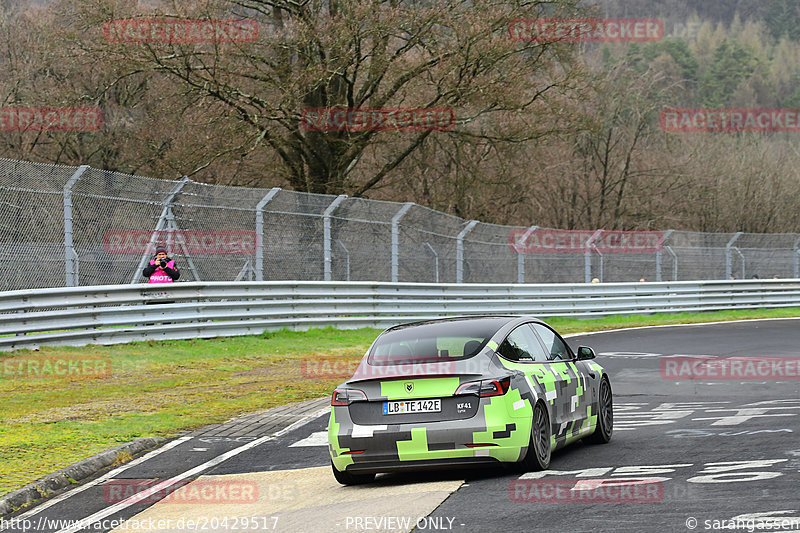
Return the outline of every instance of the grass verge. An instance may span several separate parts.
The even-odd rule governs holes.
[[[285,330],[254,336],[215,339],[132,343],[127,345],[74,347],[44,347],[34,352],[23,350],[0,354],[0,425],[0,495],[70,464],[114,446],[144,436],[167,436],[213,423],[219,423],[240,414],[294,402],[326,396],[344,377],[326,375],[333,367],[312,366],[320,360],[342,362],[332,370],[352,371],[380,329],[340,330],[328,328],[299,332]],[[564,334],[650,325],[800,316],[800,308],[629,316],[616,316],[594,319],[554,318],[546,320]],[[20,369],[30,361],[101,361],[106,372],[88,372],[62,376],[46,372],[44,365],[28,375],[20,375]]]

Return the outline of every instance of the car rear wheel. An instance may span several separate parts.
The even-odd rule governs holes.
[[[586,441],[595,444],[601,444],[608,443],[611,438],[613,430],[613,399],[610,384],[607,378],[603,377],[600,384],[599,393],[597,424],[594,432]]]
[[[545,470],[549,467],[551,455],[551,430],[548,413],[544,405],[540,402],[535,405],[533,415],[531,436],[526,455],[522,462],[523,468],[528,471],[534,471]]]
[[[376,474],[355,474],[344,471],[338,471],[331,461],[331,467],[335,478],[340,484],[347,485],[354,485],[368,483],[374,480]]]

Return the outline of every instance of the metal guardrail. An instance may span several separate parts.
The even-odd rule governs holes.
[[[134,341],[217,337],[256,334],[281,328],[296,329],[331,326],[339,328],[379,327],[434,317],[479,314],[529,314],[542,317],[561,316],[597,316],[627,314],[800,306],[800,279],[770,280],[587,284],[453,284],[362,282],[195,282],[166,285],[107,285],[0,292],[0,349],[5,350],[51,345],[117,344]]]

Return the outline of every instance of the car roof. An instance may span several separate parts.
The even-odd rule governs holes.
[[[426,325],[430,325],[461,321],[472,321],[497,319],[499,324],[504,319],[503,325],[518,321],[520,322],[538,322],[543,323],[542,319],[529,315],[511,315],[488,314],[484,315],[467,315],[448,317],[435,318],[401,324],[389,328],[385,331],[391,331],[411,327]]]

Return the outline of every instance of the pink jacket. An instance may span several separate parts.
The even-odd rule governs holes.
[[[149,283],[172,283],[173,279],[159,266],[153,274],[149,277]],[[167,264],[167,268],[174,268],[175,264],[174,260],[170,260]],[[154,265],[157,263],[153,260],[151,260],[149,265]]]

